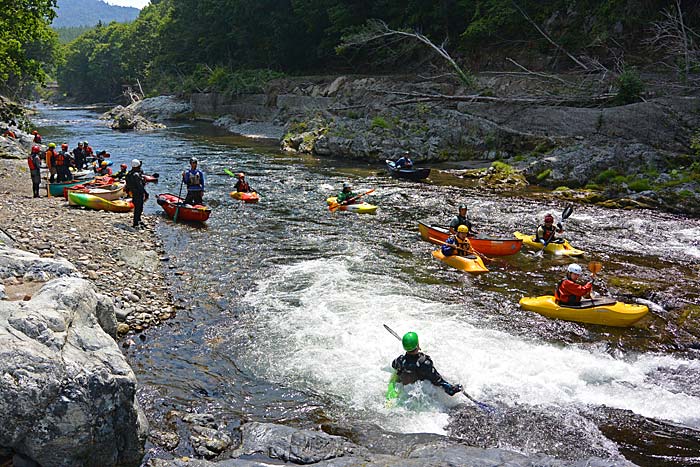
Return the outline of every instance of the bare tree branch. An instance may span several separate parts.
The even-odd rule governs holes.
[[[446,41],[439,46],[434,43],[424,35],[418,32],[411,32],[391,29],[385,22],[377,19],[370,19],[363,30],[355,34],[344,37],[337,49],[340,50],[351,47],[359,47],[374,41],[398,36],[398,37],[415,39],[426,45],[441,56],[454,70],[460,80],[465,84],[471,86],[473,83],[473,77],[462,69],[449,54],[445,49]]]
[[[681,75],[687,78],[694,66],[700,62],[700,49],[694,38],[700,37],[696,32],[686,26],[682,9],[681,0],[675,0],[675,7],[662,11],[663,19],[653,23],[651,28],[652,36],[643,42],[657,50],[666,54],[666,58]],[[682,67],[677,63],[682,61]]]

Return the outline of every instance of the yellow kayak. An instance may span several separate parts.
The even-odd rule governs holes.
[[[467,272],[474,274],[485,273],[490,271],[485,266],[481,258],[477,256],[467,256],[469,257],[454,255],[445,257],[439,249],[432,252],[433,256],[452,267]]]
[[[556,255],[569,256],[580,256],[586,253],[585,251],[577,249],[571,246],[567,240],[562,239],[561,244],[556,240],[547,244],[545,251]],[[537,250],[542,250],[543,246],[542,243],[535,241],[535,235],[527,235],[517,231],[513,233],[515,237],[522,240],[524,245]]]
[[[580,306],[561,306],[556,303],[554,296],[547,295],[536,297],[523,297],[519,302],[521,308],[538,313],[547,317],[592,324],[622,327],[628,327],[638,321],[648,313],[648,306],[622,303],[608,297],[600,297],[593,299],[583,299]]]
[[[357,203],[345,205],[341,205],[338,209],[342,211],[354,212],[360,214],[372,214],[376,212],[379,207],[365,202],[361,203]],[[329,197],[326,201],[329,206],[337,202],[337,197]]]

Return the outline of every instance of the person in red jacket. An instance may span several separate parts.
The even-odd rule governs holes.
[[[578,284],[577,281],[582,273],[582,269],[580,265],[576,264],[572,264],[568,266],[565,280],[560,281],[555,290],[555,299],[558,304],[575,306],[580,304],[582,297],[589,296],[592,290],[592,282],[588,281],[585,285]]]

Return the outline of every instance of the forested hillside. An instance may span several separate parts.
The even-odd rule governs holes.
[[[140,81],[147,93],[213,90],[228,92],[246,92],[273,75],[340,72],[365,73],[423,72],[448,63],[437,54],[439,44],[467,74],[474,71],[495,70],[560,72],[570,70],[586,72],[610,71],[609,76],[631,69],[650,69],[687,75],[699,66],[700,3],[687,0],[559,0],[447,0],[438,2],[373,0],[369,1],[333,0],[210,0],[204,9],[198,0],[161,0],[145,8],[134,23],[102,25],[70,43],[58,79],[65,94],[86,101],[112,99],[120,94],[122,85]],[[436,46],[432,48],[414,37],[397,34],[403,31],[419,32]],[[385,30],[367,30],[368,19],[384,21]],[[358,47],[337,47],[344,42]]]
[[[101,22],[106,24],[113,21],[125,23],[135,20],[138,16],[140,11],[136,8],[111,5],[99,0],[57,0],[56,17],[52,24],[52,28],[61,28],[81,26],[93,26]]]

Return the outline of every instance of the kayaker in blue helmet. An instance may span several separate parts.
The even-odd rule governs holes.
[[[344,182],[342,190],[337,196],[336,202],[339,204],[354,204],[355,199],[358,195],[352,192],[352,185],[348,182]]]
[[[190,169],[182,173],[182,177],[183,183],[185,183],[187,187],[187,193],[185,201],[185,204],[196,205],[201,205],[203,201],[204,186],[205,182],[204,175],[197,167],[199,161],[193,157],[190,160]]]
[[[444,380],[437,370],[436,370],[430,357],[420,351],[418,337],[415,332],[407,332],[402,339],[402,344],[406,353],[395,359],[392,363],[392,367],[396,372],[400,382],[405,385],[412,384],[418,381],[425,380],[429,381],[434,385],[442,387],[447,394],[453,396],[464,389],[459,383],[454,385]]]
[[[555,234],[559,234],[563,233],[563,227],[560,221],[557,225],[555,229],[554,222],[554,218],[552,214],[547,214],[544,218],[544,224],[538,226],[536,233],[536,241],[537,241],[543,244],[554,242],[556,243]]]
[[[567,268],[566,276],[557,286],[554,293],[555,299],[558,304],[574,306],[579,305],[583,297],[590,296],[592,289],[592,281],[588,281],[585,285],[581,285],[577,282],[583,272],[581,266],[577,264],[570,264]]]
[[[446,256],[458,255],[463,256],[474,254],[470,243],[467,237],[469,230],[466,225],[460,225],[457,229],[457,233],[449,237],[441,248],[443,255]]]
[[[468,229],[468,236],[474,236],[476,232],[473,228],[471,221],[467,218],[467,208],[466,204],[460,204],[458,208],[458,213],[450,222],[449,227],[450,233],[454,235],[457,233],[457,228],[461,225],[465,225]]]
[[[413,168],[413,162],[410,157],[409,158],[410,154],[408,151],[404,152],[402,156],[394,163],[396,168],[402,168],[409,169]]]

